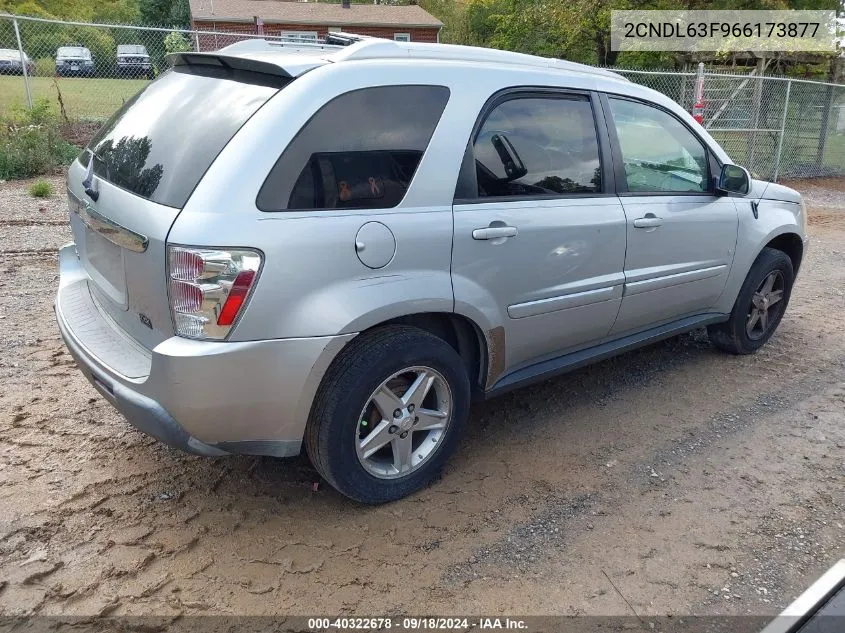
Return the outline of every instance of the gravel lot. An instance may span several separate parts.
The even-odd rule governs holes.
[[[811,248],[784,321],[771,343],[755,356],[734,358],[713,351],[700,331],[474,407],[466,440],[438,483],[407,500],[379,508],[358,507],[324,486],[314,491],[316,476],[305,459],[196,458],[173,451],[133,430],[84,380],[59,338],[51,308],[57,280],[54,250],[69,239],[61,180],[55,180],[57,195],[43,202],[28,197],[25,183],[0,183],[0,533],[0,614],[394,614],[418,613],[549,614],[775,614],[845,553],[845,180],[790,184],[806,192],[811,209]]]

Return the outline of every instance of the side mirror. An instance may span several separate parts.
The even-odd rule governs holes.
[[[750,173],[745,168],[732,164],[725,164],[722,167],[716,188],[718,193],[726,194],[747,195],[750,190],[751,178]]]

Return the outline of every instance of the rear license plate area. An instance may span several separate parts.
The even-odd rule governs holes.
[[[101,292],[118,305],[124,309],[128,307],[126,288],[124,258],[122,249],[86,226],[84,226],[85,242],[85,266],[89,276]]]

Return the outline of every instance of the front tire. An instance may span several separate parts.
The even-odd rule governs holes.
[[[388,326],[358,335],[340,354],[329,369],[316,396],[305,432],[306,450],[314,466],[324,479],[341,493],[361,503],[378,504],[400,499],[424,487],[437,477],[444,463],[456,448],[468,417],[470,397],[469,379],[463,362],[455,350],[440,338],[417,328],[406,326]]]
[[[708,334],[714,346],[729,353],[741,355],[755,352],[770,339],[781,320],[788,304],[794,280],[794,272],[791,260],[784,252],[770,248],[764,248],[752,266],[742,286],[728,321],[708,327]]]

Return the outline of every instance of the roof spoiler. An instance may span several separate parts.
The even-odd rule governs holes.
[[[293,77],[285,69],[275,64],[243,57],[232,56],[215,53],[182,52],[169,54],[165,58],[172,67],[186,66],[191,67],[220,68],[229,70],[253,72],[289,79]]]

